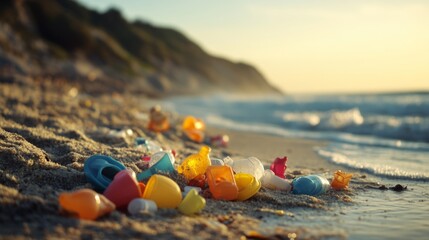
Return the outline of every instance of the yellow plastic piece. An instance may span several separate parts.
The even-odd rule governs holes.
[[[157,174],[152,175],[146,185],[145,190],[143,194],[143,199],[148,199],[154,201],[159,208],[174,208],[178,207],[182,200],[182,197],[180,189],[177,183],[171,179],[167,177]]]
[[[334,178],[333,178],[331,183],[331,187],[336,190],[346,189],[348,186],[350,179],[351,181],[352,175],[353,174],[342,172],[341,170],[337,170],[334,174]]]
[[[191,189],[183,200],[181,204],[179,205],[178,210],[182,213],[186,215],[192,215],[196,213],[199,213],[204,208],[206,204],[206,200],[198,194],[198,193],[195,189]]]
[[[94,220],[98,218],[115,210],[115,206],[112,202],[102,195],[97,193],[90,189],[83,189],[72,192],[61,193],[59,196],[59,203],[62,209],[66,210],[68,212],[74,213],[77,217],[81,219]]]
[[[236,184],[232,169],[230,166],[209,166],[206,172],[207,180],[211,194],[212,194],[213,198],[221,200],[233,200],[237,199],[238,195],[238,188]]]
[[[187,180],[189,181],[193,179],[199,175],[204,174],[209,166],[211,165],[211,161],[209,155],[210,151],[211,153],[211,148],[207,146],[202,146],[199,152],[199,153],[188,156],[178,168],[177,170],[180,174],[184,175]]]
[[[182,128],[187,137],[191,140],[199,143],[203,142],[204,138],[205,125],[203,121],[200,119],[196,118],[192,116],[187,116],[184,120],[182,126]]]
[[[253,196],[260,190],[261,186],[261,182],[255,178],[255,177],[250,174],[244,173],[239,173],[235,175],[234,174],[235,179],[238,189],[238,195],[237,200],[240,201],[244,201],[252,197]]]

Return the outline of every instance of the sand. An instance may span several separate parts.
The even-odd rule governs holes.
[[[59,209],[58,196],[61,192],[93,187],[86,181],[83,171],[83,161],[95,153],[111,156],[137,172],[142,171],[140,158],[144,153],[133,146],[133,137],[144,137],[154,140],[177,151],[177,161],[199,150],[200,145],[187,140],[180,130],[181,116],[170,115],[172,129],[162,135],[147,131],[147,115],[149,108],[140,97],[114,93],[111,89],[106,89],[106,94],[91,97],[68,83],[58,84],[49,80],[40,81],[16,76],[0,84],[0,239],[46,238],[65,239],[129,239],[240,239],[249,238],[272,239],[318,239],[326,237],[347,238],[345,233],[314,230],[310,228],[288,226],[288,220],[297,217],[289,210],[298,208],[304,211],[324,211],[328,214],[339,204],[353,204],[353,196],[359,192],[362,176],[358,174],[347,191],[332,191],[317,197],[299,195],[262,188],[255,196],[244,202],[232,202],[207,199],[207,205],[201,214],[194,216],[185,216],[173,209],[168,210],[162,209],[150,215],[131,216],[123,212],[116,211],[95,221],[80,220],[61,213]],[[209,128],[208,135],[226,133],[231,137],[230,144],[227,148],[214,148],[210,156],[220,158],[231,156],[234,160],[243,157],[254,156],[263,161],[266,168],[277,156],[289,156],[287,178],[313,173],[322,174],[330,179],[336,167],[322,159],[315,153],[314,149],[327,143],[300,139],[288,139],[272,136],[213,128]],[[272,218],[282,219],[282,224],[269,224]],[[128,133],[121,136],[121,129]]]

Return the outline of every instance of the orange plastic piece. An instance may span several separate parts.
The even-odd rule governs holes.
[[[231,166],[209,166],[206,172],[208,185],[211,193],[215,199],[224,200],[233,200],[237,199],[238,195],[238,189],[233,173]]]
[[[68,212],[74,213],[78,218],[90,220],[94,220],[101,216],[109,213],[115,210],[115,206],[112,202],[102,195],[97,193],[90,189],[83,189],[72,192],[61,193],[59,196],[59,203],[61,207]]]
[[[165,113],[161,111],[161,108],[158,104],[150,109],[150,118],[148,126],[148,129],[155,132],[162,132],[168,130],[170,126],[168,119]]]
[[[339,170],[334,173],[334,178],[332,179],[331,186],[333,189],[338,190],[344,189],[348,187],[349,182],[352,177],[352,174],[343,172],[340,170]]]
[[[261,186],[261,182],[255,178],[255,177],[250,174],[244,173],[239,173],[235,175],[234,175],[238,189],[239,193],[238,194],[237,200],[240,201],[244,201],[252,197],[253,196],[260,190]]]
[[[146,185],[142,198],[151,200],[155,202],[158,208],[174,208],[178,207],[182,200],[182,195],[179,187],[177,183],[171,179],[165,176],[157,174],[153,174],[150,178]]]
[[[182,126],[182,128],[187,137],[191,140],[199,143],[203,142],[204,138],[205,125],[203,121],[200,119],[196,118],[192,116],[187,116],[184,120]]]
[[[198,187],[202,189],[205,187],[207,180],[206,182],[206,178],[205,174],[201,174],[196,177],[192,179],[188,182],[188,185],[191,186]]]
[[[211,165],[211,161],[209,155],[210,151],[211,153],[211,148],[207,146],[202,146],[199,152],[199,153],[188,156],[178,168],[177,170],[180,174],[184,175],[187,180],[189,181],[195,178],[199,175],[205,173],[207,169],[207,167]]]

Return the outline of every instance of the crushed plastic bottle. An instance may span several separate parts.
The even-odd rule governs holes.
[[[246,159],[233,160],[229,157],[227,157],[223,160],[225,164],[231,166],[235,173],[246,173],[250,174],[256,178],[257,180],[261,179],[264,173],[264,167],[260,160],[258,158],[254,157],[250,157]]]
[[[182,129],[187,137],[191,140],[198,143],[202,143],[204,139],[205,133],[204,135],[205,128],[205,126],[204,122],[200,119],[196,118],[192,116],[186,116],[184,120],[182,125]]]
[[[285,172],[287,168],[287,162],[288,158],[286,156],[282,158],[279,158],[281,157],[276,158],[272,164],[271,164],[270,168],[275,174],[277,176],[284,179],[285,177]]]
[[[268,188],[268,189],[285,191],[289,192],[291,189],[291,183],[287,180],[276,176],[272,170],[267,169],[264,173],[264,176],[261,178],[262,186]]]
[[[67,192],[59,194],[59,204],[61,208],[71,213],[76,214],[76,218],[77,217],[81,219],[94,220],[115,210],[115,204],[102,195],[97,193],[90,189],[82,189],[72,192]]]
[[[209,155],[211,151],[210,147],[206,146],[202,146],[199,152],[199,153],[188,156],[178,168],[177,170],[180,174],[184,175],[187,180],[191,180],[199,175],[206,173],[207,167],[211,165],[211,161]]]
[[[292,192],[295,194],[304,194],[314,196],[322,194],[328,191],[330,187],[330,185],[329,181],[325,178],[321,176],[317,175],[307,175],[309,176],[305,176],[299,177],[297,178],[292,181]]]
[[[150,109],[149,120],[148,129],[155,132],[162,132],[167,131],[170,127],[169,121],[166,113],[162,112],[161,106],[157,105]]]
[[[336,190],[346,189],[347,188],[352,177],[352,174],[344,172],[343,172],[340,170],[339,170],[334,173],[334,176],[331,183],[331,187]]]
[[[163,151],[162,147],[160,147],[160,145],[153,141],[151,141],[141,137],[137,137],[135,140],[135,144],[136,148],[146,152],[149,153],[153,153],[151,154],[158,152]]]
[[[207,180],[208,186],[209,184],[209,189],[214,199],[225,200],[233,200],[237,199],[238,195],[238,189],[233,173],[231,166],[209,166],[206,172]]]

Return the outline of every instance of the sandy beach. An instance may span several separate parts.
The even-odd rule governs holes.
[[[172,129],[162,135],[147,131],[147,112],[151,106],[143,106],[139,97],[112,93],[96,96],[89,96],[70,85],[64,84],[60,85],[47,81],[39,83],[29,78],[13,77],[13,82],[0,83],[0,221],[0,239],[50,238],[61,239],[128,239],[241,239],[248,238],[271,239],[321,239],[327,237],[338,239],[348,238],[345,233],[315,230],[310,228],[289,226],[287,221],[297,217],[289,210],[297,209],[311,215],[313,211],[325,211],[327,215],[334,214],[331,210],[340,204],[352,204],[354,196],[365,180],[358,174],[347,191],[332,191],[317,197],[299,195],[262,188],[255,196],[245,202],[207,200],[207,205],[201,214],[192,217],[181,215],[178,211],[161,209],[153,215],[131,216],[123,212],[116,211],[95,221],[80,220],[59,212],[58,195],[62,192],[93,187],[86,181],[83,171],[83,161],[94,154],[103,154],[113,157],[136,172],[142,172],[140,159],[143,153],[134,147],[132,138],[143,137],[154,140],[177,151],[176,163],[198,150],[201,145],[191,142],[184,137],[180,128],[181,116],[171,116]],[[322,174],[330,179],[337,168],[319,157],[313,149],[326,143],[300,139],[289,139],[253,133],[239,132],[209,127],[207,134],[228,134],[230,138],[229,148],[213,148],[211,156],[219,158],[230,156],[234,159],[252,156],[259,158],[267,168],[276,157],[288,155],[287,179],[312,173]],[[270,224],[268,220],[273,218],[284,219],[281,224]],[[127,130],[128,135],[117,136],[121,130]]]
[[[53,0],[3,0],[0,4],[0,239],[325,239],[375,240],[384,239],[427,239],[429,234],[429,93],[427,63],[427,23],[429,5],[418,1],[351,2],[335,1],[326,4],[304,1],[226,1],[222,4],[209,2],[182,1],[165,9],[165,2]],[[160,194],[155,201],[160,209],[152,213],[126,210],[132,200],[140,203],[150,199],[153,191]],[[270,172],[265,172],[278,157],[280,161],[277,182],[283,191],[269,189]],[[349,186],[335,191],[332,181],[338,169],[345,172],[345,183],[352,174]],[[200,176],[208,181],[199,181],[202,191],[186,195],[186,185]],[[203,210],[185,211],[184,195],[196,198],[191,207],[205,206]],[[225,139],[229,137],[228,146],[218,147],[213,139]],[[166,171],[160,173],[148,166],[157,161]],[[244,169],[250,165],[257,165],[258,171],[249,175]],[[185,131],[183,125],[205,130]],[[187,161],[188,157],[200,152],[195,161]],[[207,167],[225,163],[233,167]],[[190,141],[189,133],[200,139]],[[284,173],[284,157],[289,159]],[[242,170],[235,163],[242,159]],[[150,143],[158,145],[151,150]]]

